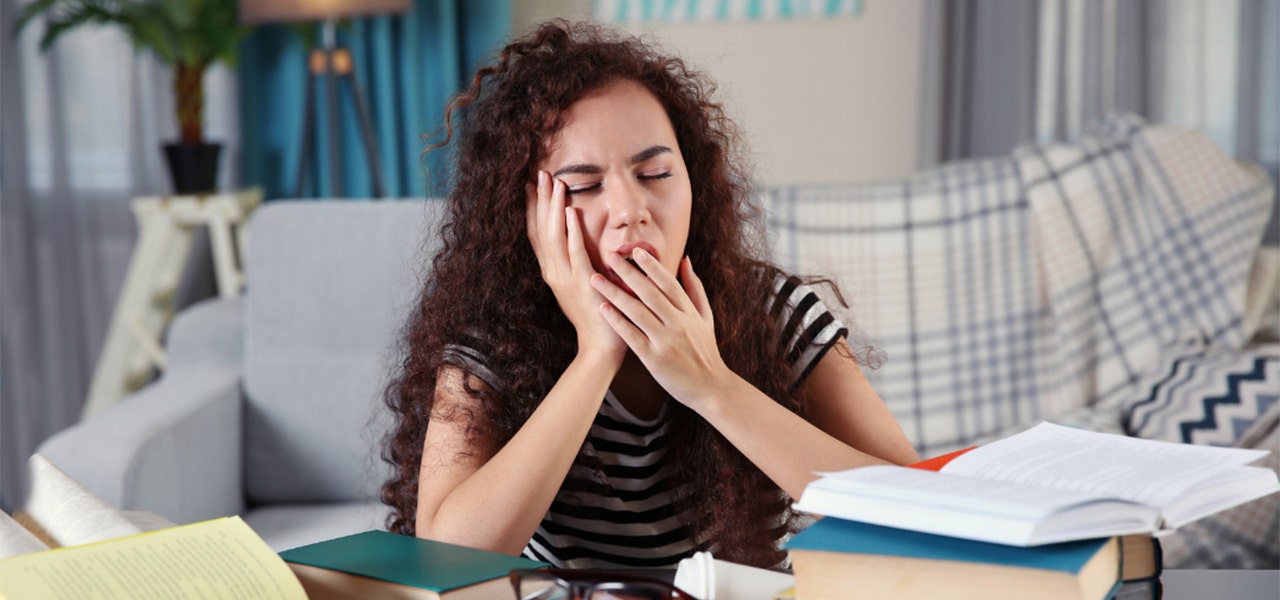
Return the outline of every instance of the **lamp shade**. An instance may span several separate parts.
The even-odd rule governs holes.
[[[241,0],[239,4],[241,22],[248,23],[315,21],[385,13],[404,12],[411,8],[411,0]]]

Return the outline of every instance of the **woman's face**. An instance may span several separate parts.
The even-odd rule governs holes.
[[[595,270],[618,284],[623,283],[603,260],[608,253],[619,253],[626,259],[637,246],[653,254],[668,271],[675,275],[688,238],[691,209],[691,188],[688,174],[672,125],[658,99],[640,84],[628,80],[609,85],[574,103],[564,114],[564,126],[551,141],[549,154],[539,167],[566,184],[566,204],[580,211],[585,247]]]

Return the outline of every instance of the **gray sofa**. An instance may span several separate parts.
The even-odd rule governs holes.
[[[249,221],[245,295],[240,299],[204,301],[177,315],[167,335],[169,367],[157,381],[108,410],[47,440],[38,451],[116,507],[151,511],[179,524],[239,513],[276,550],[384,526],[386,511],[378,500],[379,487],[389,472],[377,455],[389,422],[380,403],[397,334],[418,290],[424,257],[434,249],[435,237],[424,233],[435,229],[439,202],[276,202],[258,209]]]
[[[948,165],[899,181],[852,185],[796,185],[765,190],[769,239],[777,262],[796,273],[829,275],[838,281],[853,305],[842,316],[883,359],[867,375],[923,455],[931,456],[1012,433],[1045,420],[1158,439],[1275,448],[1280,430],[1280,346],[1255,343],[1280,337],[1280,269],[1258,247],[1274,191],[1265,176],[1233,162],[1201,136],[1118,117],[1076,143],[1025,147],[1006,157]],[[115,506],[150,510],[180,523],[238,512],[277,550],[382,525],[385,513],[376,500],[387,471],[377,456],[387,421],[379,403],[399,326],[407,314],[432,249],[439,205],[432,202],[269,202],[250,218],[246,293],[242,301],[209,301],[179,315],[168,337],[171,366],[157,382],[112,409],[49,440],[40,451]],[[1277,495],[1166,537],[1166,556],[1174,567],[1277,568]]]

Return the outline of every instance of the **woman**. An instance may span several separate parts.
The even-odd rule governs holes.
[[[510,45],[450,104],[447,142],[457,140],[448,223],[418,310],[410,321],[402,370],[386,394],[398,424],[385,454],[397,472],[384,489],[392,531],[534,558],[568,567],[671,566],[697,549],[712,550],[719,559],[775,567],[786,559],[778,544],[796,526],[788,504],[819,471],[916,460],[916,454],[892,416],[866,381],[844,339],[847,333],[805,285],[758,258],[756,220],[730,121],[710,98],[714,86],[677,59],[656,54],[642,43],[587,26],[555,22]]]

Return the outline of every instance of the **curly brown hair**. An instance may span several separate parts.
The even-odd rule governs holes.
[[[395,428],[382,454],[395,471],[382,490],[382,500],[393,508],[388,529],[413,535],[423,441],[441,367],[464,367],[444,351],[448,344],[483,345],[490,371],[503,374],[500,389],[468,384],[467,392],[477,398],[483,414],[463,416],[472,435],[489,435],[501,448],[522,426],[572,360],[576,350],[575,332],[543,279],[526,232],[526,187],[548,150],[546,144],[563,125],[563,113],[579,99],[624,79],[641,84],[658,98],[671,121],[689,172],[693,207],[686,251],[704,284],[715,318],[716,337],[726,365],[779,403],[804,417],[803,403],[785,357],[778,323],[766,316],[779,270],[764,259],[762,212],[753,201],[735,127],[712,97],[716,86],[678,58],[659,55],[641,40],[592,25],[553,21],[503,48],[493,65],[483,67],[448,106],[443,146],[455,141],[447,215],[441,241],[417,309],[408,321],[400,370],[385,392],[385,402],[395,415]],[[673,485],[685,484],[691,492],[683,499],[696,545],[726,560],[772,567],[784,558],[777,541],[796,524],[785,496],[777,486],[699,415],[673,401],[670,452],[676,468]]]

